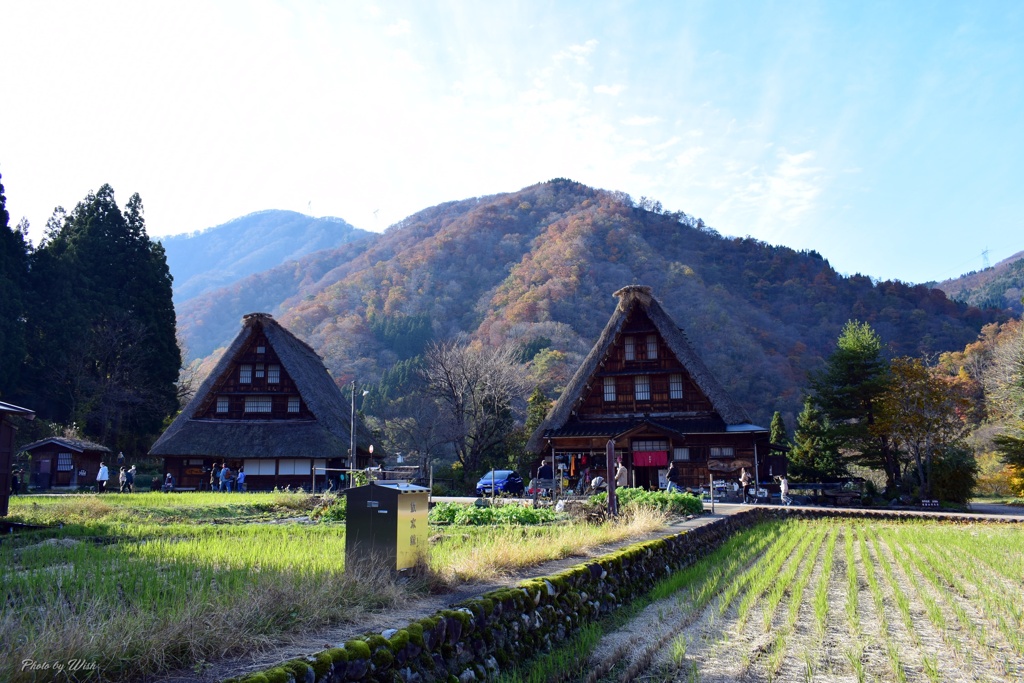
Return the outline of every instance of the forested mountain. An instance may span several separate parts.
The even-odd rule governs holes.
[[[523,345],[535,380],[554,396],[590,348],[614,307],[613,291],[632,283],[649,284],[672,317],[682,326],[722,383],[764,425],[778,408],[790,418],[799,410],[808,372],[819,368],[849,318],[870,322],[893,354],[915,355],[960,348],[975,339],[982,325],[1005,315],[951,301],[941,291],[895,282],[875,283],[865,275],[841,276],[818,254],[774,246],[748,238],[725,238],[687,214],[663,212],[658,203],[559,179],[510,193],[441,204],[410,216],[378,238],[309,256],[179,306],[179,325],[194,353],[224,344],[236,330],[241,314],[258,309],[269,311],[321,353],[338,382],[374,382],[399,361],[417,353],[429,341],[464,332],[493,345],[508,341]],[[258,306],[240,306],[243,294],[258,295]]]
[[[1024,294],[1024,252],[1019,252],[989,268],[931,285],[945,292],[949,297],[973,306],[1007,308],[1019,315],[1024,313],[1024,304],[1021,299]]]
[[[246,276],[263,271],[314,252],[335,247],[365,238],[373,234],[353,227],[342,219],[333,217],[315,218],[291,211],[269,210],[254,213],[199,232],[162,238],[169,265],[174,276],[174,298],[176,303],[234,282]]]

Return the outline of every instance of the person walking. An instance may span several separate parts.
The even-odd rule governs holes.
[[[219,474],[220,490],[222,492],[228,492],[228,478],[230,473],[230,469],[225,460],[225,462]]]
[[[244,466],[239,467],[238,473],[236,479],[236,487],[238,492],[245,492],[245,477]]]
[[[210,491],[213,492],[218,490],[218,486],[220,470],[220,464],[214,463],[210,471]]]
[[[743,502],[748,504],[748,489],[751,479],[751,475],[747,472],[745,467],[741,468],[740,484],[743,494]]]
[[[621,460],[619,460],[615,475],[615,484],[617,488],[627,487],[628,483],[628,472]]]
[[[683,492],[683,489],[680,483],[682,476],[680,469],[674,461],[670,466],[667,476],[667,484],[666,488],[667,492]]]
[[[97,493],[101,494],[105,492],[108,479],[109,479],[109,472],[105,463],[101,462],[96,478],[97,486]]]
[[[786,476],[779,476],[778,479],[780,487],[780,503],[785,506],[789,506],[791,502],[789,495],[789,484]]]
[[[126,484],[128,493],[132,493],[134,489],[134,484],[136,473],[136,465],[133,464],[126,472]]]
[[[119,488],[119,493],[126,493],[127,483],[127,477],[126,468],[121,465],[118,476]]]

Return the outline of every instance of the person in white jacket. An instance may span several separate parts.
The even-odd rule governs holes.
[[[103,494],[105,491],[109,475],[108,469],[105,463],[101,462],[99,470],[96,478],[97,484],[97,493]]]

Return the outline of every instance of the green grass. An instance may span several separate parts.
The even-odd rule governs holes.
[[[500,577],[516,569],[575,554],[595,545],[633,538],[664,525],[664,515],[640,511],[622,520],[599,525],[561,524],[539,527],[447,527],[433,538],[429,571],[420,579],[399,585],[389,572],[350,574],[345,571],[345,525],[281,523],[282,519],[311,516],[324,508],[319,498],[303,494],[223,494],[206,492],[173,494],[26,496],[13,501],[11,519],[28,523],[61,525],[6,537],[0,543],[0,595],[6,598],[0,617],[0,681],[54,680],[57,672],[21,671],[17,662],[77,659],[96,664],[103,679],[124,680],[176,668],[191,669],[224,655],[241,654],[296,632],[308,632],[340,621],[356,621],[363,612],[405,602],[458,581]]]
[[[235,493],[187,492],[168,494],[157,492],[128,494],[74,494],[55,496],[18,496],[11,498],[8,520],[30,524],[69,524],[98,522],[131,523],[149,522],[160,523],[236,521],[266,521],[309,514],[320,504],[321,498],[301,493]]]

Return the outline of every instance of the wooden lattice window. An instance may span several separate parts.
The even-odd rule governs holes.
[[[649,360],[657,359],[658,355],[658,339],[656,335],[650,334],[652,335],[647,335],[646,342],[646,358]]]
[[[69,452],[61,452],[56,455],[58,456],[57,463],[57,472],[66,471],[72,471],[74,468],[72,454]]]
[[[649,401],[651,397],[650,390],[650,377],[646,375],[639,375],[634,378],[635,390],[635,399],[638,401]]]
[[[626,336],[624,339],[624,356],[625,360],[630,361],[635,360],[636,355],[635,352],[635,341],[633,336]]]
[[[616,391],[616,383],[614,377],[605,377],[603,380],[603,397],[605,402],[614,402],[617,400]]]
[[[288,413],[300,413],[300,398],[296,396],[289,396],[288,399],[287,409]]]
[[[247,396],[245,399],[245,413],[268,413],[272,411],[272,397],[268,396]]]
[[[252,365],[248,364],[241,364],[239,371],[239,382],[242,383],[247,384],[252,382]]]
[[[226,396],[219,396],[217,398],[216,413],[227,413],[229,410],[229,398]]]
[[[683,378],[681,374],[669,374],[669,381],[670,399],[680,399],[684,398],[684,389]]]
[[[268,383],[280,383],[280,366],[276,364],[272,364],[267,366],[267,379]]]

